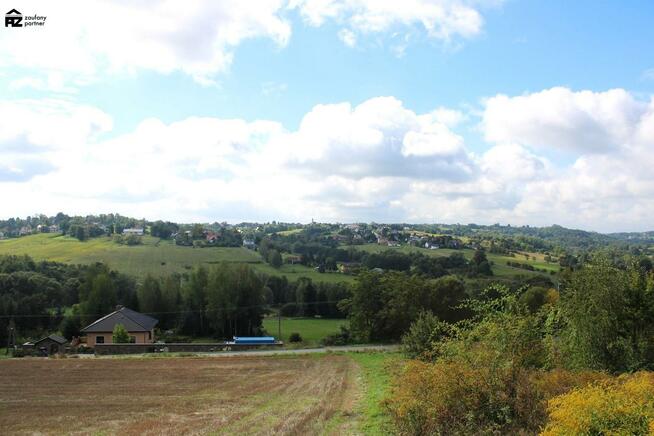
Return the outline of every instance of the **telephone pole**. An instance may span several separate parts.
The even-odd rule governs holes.
[[[281,304],[278,310],[278,336],[277,340],[280,341],[281,341],[281,309],[282,307]]]

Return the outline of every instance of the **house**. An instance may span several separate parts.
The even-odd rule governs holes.
[[[142,228],[129,228],[123,230],[123,235],[130,235],[143,236],[144,234],[144,229]]]
[[[246,248],[251,249],[255,249],[256,245],[255,246],[255,241],[251,239],[243,239],[243,246]]]
[[[89,347],[93,347],[97,344],[107,344],[112,343],[113,332],[114,328],[117,324],[122,324],[128,332],[132,343],[145,344],[154,342],[154,328],[158,322],[157,319],[118,305],[115,311],[99,319],[80,330],[86,335],[86,342]]]
[[[0,231],[0,239],[4,239],[5,236],[3,232]]]
[[[297,264],[301,263],[302,259],[302,257],[297,255],[287,255],[284,259],[285,263],[290,264]]]
[[[60,232],[60,228],[59,225],[53,224],[55,225],[50,225],[48,228],[49,233],[58,233]]]
[[[51,335],[34,342],[31,348],[36,351],[39,355],[46,356],[65,352],[65,347],[68,342],[65,338],[55,334],[51,334]]]
[[[30,226],[22,226],[19,232],[19,236],[30,235],[32,232],[32,227]]]
[[[211,231],[205,231],[205,235],[206,241],[207,243],[212,244],[217,242],[220,236],[218,233]]]
[[[345,274],[351,274],[355,273],[359,270],[361,269],[361,263],[357,262],[338,262],[337,264],[337,268],[340,273]]]

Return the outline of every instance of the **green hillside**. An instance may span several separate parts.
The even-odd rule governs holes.
[[[523,255],[517,255],[513,257],[491,253],[487,253],[487,257],[489,261],[493,262],[492,270],[496,276],[507,277],[518,275],[525,275],[544,274],[541,272],[531,271],[520,268],[512,267],[507,265],[507,261],[529,264],[538,269],[543,269],[556,272],[560,270],[558,263],[549,263],[544,260],[544,256],[539,253],[524,253],[529,256],[529,260]],[[394,250],[405,254],[409,254],[413,252],[418,252],[429,256],[440,257],[448,256],[453,253],[462,253],[467,259],[471,259],[474,254],[474,250],[470,249],[442,249],[430,250],[418,247],[406,245],[399,247],[390,247],[376,244],[353,245],[352,248],[368,252],[380,252],[388,250]]]
[[[249,264],[257,270],[272,275],[286,275],[291,282],[300,277],[309,277],[316,281],[336,282],[341,281],[352,281],[353,277],[335,273],[318,273],[314,269],[300,265],[284,265],[278,270],[264,263],[257,252],[240,247],[222,247],[196,248],[176,245],[171,241],[147,236],[143,236],[143,245],[131,246],[117,244],[110,237],[93,238],[83,242],[71,237],[44,233],[13,239],[0,240],[0,255],[7,254],[21,255],[26,254],[37,260],[47,260],[75,264],[86,264],[103,261],[113,269],[137,277],[142,277],[147,274],[162,276],[175,272],[187,271],[198,265],[209,265],[222,262],[245,263]]]

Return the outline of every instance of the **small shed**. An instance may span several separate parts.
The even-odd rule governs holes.
[[[53,334],[34,342],[33,349],[40,355],[46,356],[59,353],[65,353],[65,347],[68,341],[64,338],[58,335]]]

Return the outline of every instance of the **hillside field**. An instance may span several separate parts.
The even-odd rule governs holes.
[[[312,268],[299,265],[284,265],[278,270],[263,262],[257,252],[241,247],[218,247],[196,248],[176,245],[171,241],[147,236],[143,236],[143,244],[135,246],[118,245],[110,237],[93,238],[83,242],[67,236],[43,233],[19,238],[0,240],[0,255],[10,254],[21,255],[26,254],[37,260],[46,260],[74,264],[88,264],[96,262],[102,262],[119,271],[140,278],[148,274],[159,277],[176,272],[181,273],[199,265],[208,265],[224,262],[249,264],[258,271],[272,275],[286,275],[291,282],[300,277],[308,277],[315,281],[336,282],[354,280],[351,276],[335,273],[319,273]]]
[[[541,272],[512,267],[507,265],[507,261],[516,262],[533,265],[535,268],[558,272],[559,268],[558,263],[547,263],[544,259],[544,255],[540,253],[530,253],[518,254],[514,257],[507,256],[490,253],[486,253],[488,260],[493,262],[492,270],[497,277],[509,277],[519,275],[525,275],[544,274]],[[453,253],[462,253],[467,259],[471,259],[474,254],[474,250],[470,249],[441,249],[431,250],[419,247],[405,245],[398,247],[390,247],[376,244],[353,245],[352,248],[370,252],[380,252],[388,250],[395,250],[407,254],[414,252],[419,252],[428,256],[441,257],[448,256]],[[528,261],[524,254],[529,255]]]

